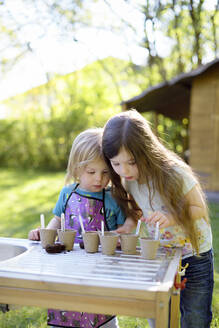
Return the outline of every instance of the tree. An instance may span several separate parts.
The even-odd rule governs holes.
[[[118,2],[106,0],[41,0],[35,1],[19,0],[19,6],[15,7],[13,1],[1,2],[0,7],[0,22],[1,36],[0,61],[2,69],[9,69],[20,60],[30,54],[43,65],[41,58],[37,54],[37,42],[52,33],[60,40],[67,40],[71,43],[80,44],[80,31],[90,29],[97,31],[107,31],[113,34],[119,34],[122,42],[127,43],[127,52],[130,56],[130,63],[133,57],[128,50],[132,44],[140,45],[145,51],[145,64],[151,68],[151,73],[148,77],[150,86],[157,82],[157,80],[164,81],[178,73],[189,70],[206,61],[207,56],[210,52],[212,58],[218,55],[218,16],[219,0],[213,0],[214,4],[209,10],[207,5],[213,2],[208,0],[165,0],[153,1],[145,0],[145,4],[140,0],[120,0],[119,3],[124,10],[118,11]],[[163,53],[161,43],[167,43],[170,50]],[[45,75],[48,82],[50,79],[50,72],[44,67]],[[95,13],[99,7],[103,17]],[[98,60],[98,53],[88,48],[88,51],[93,51]],[[135,13],[134,17],[128,13]],[[158,73],[159,78],[155,78]]]

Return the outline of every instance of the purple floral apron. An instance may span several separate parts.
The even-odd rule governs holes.
[[[78,218],[79,214],[81,215],[85,230],[92,231],[101,230],[101,221],[104,220],[105,229],[109,231],[105,217],[104,201],[105,195],[105,190],[103,190],[103,199],[101,200],[88,196],[82,196],[76,192],[77,184],[75,188],[71,193],[67,201],[65,209],[65,229],[73,229],[77,231],[75,240],[76,244],[82,240],[80,223]],[[77,312],[56,310],[48,309],[48,325],[51,325],[59,327],[71,327],[76,328],[80,327],[87,328],[96,328],[100,327],[112,319],[115,316],[100,314],[93,314],[82,312]]]

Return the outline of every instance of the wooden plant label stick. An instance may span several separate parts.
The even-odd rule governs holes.
[[[104,221],[101,221],[101,233],[103,237],[104,235]]]
[[[65,232],[63,231],[65,231],[65,216],[63,212],[61,215],[61,231]]]
[[[159,239],[159,221],[156,222],[155,234],[154,239],[157,240]]]
[[[40,214],[41,230],[42,229],[46,228],[45,227],[45,221],[44,214]]]
[[[84,228],[82,219],[81,215],[79,215],[79,219],[82,231],[82,233],[85,233],[85,229]]]
[[[140,228],[141,224],[141,220],[139,218],[137,225],[136,231],[136,235],[139,235]]]

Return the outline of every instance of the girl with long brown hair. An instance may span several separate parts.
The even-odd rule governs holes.
[[[158,221],[161,233],[160,238],[167,240],[171,246],[181,246],[183,250],[182,265],[189,263],[186,273],[187,283],[186,288],[181,293],[181,328],[209,328],[212,317],[211,305],[213,288],[213,269],[212,236],[206,201],[197,177],[188,165],[174,153],[167,149],[152,131],[148,122],[135,109],[115,115],[107,122],[104,128],[102,147],[104,156],[110,170],[113,187],[113,195],[120,206],[125,212],[127,216],[131,216],[135,219],[142,213],[141,220],[146,223],[149,235],[154,235],[154,227]]]

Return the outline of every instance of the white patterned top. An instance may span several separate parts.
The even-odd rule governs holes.
[[[126,181],[125,186],[126,190],[133,196],[136,202],[141,209],[144,217],[148,217],[153,211],[168,212],[159,194],[156,190],[152,199],[152,208],[149,200],[149,192],[148,188],[146,184],[140,184],[136,181]],[[164,229],[160,229],[160,239],[167,240],[170,247],[179,246],[184,248],[182,254],[184,258],[194,255],[195,253],[189,240],[180,226],[176,225]],[[211,228],[210,224],[206,222],[204,218],[202,218],[194,221],[197,227],[200,251],[200,253],[206,252],[212,248],[212,235]],[[185,195],[196,185],[197,181],[188,173],[183,169],[179,168],[175,169],[182,174],[184,181],[183,191]],[[142,222],[140,233],[141,236],[148,235],[153,238],[155,231],[155,227],[147,225]]]

